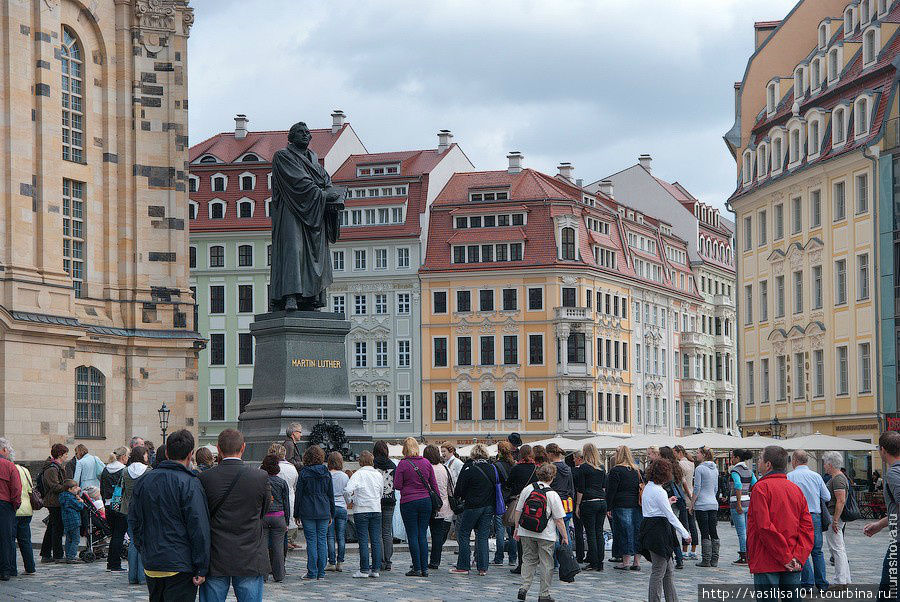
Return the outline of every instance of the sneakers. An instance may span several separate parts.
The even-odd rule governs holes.
[[[83,563],[83,560],[82,560],[78,558],[66,558],[65,561],[66,564],[78,564]]]
[[[491,565],[501,566],[504,564],[502,558],[499,560],[495,559],[490,562]]]
[[[368,576],[370,578],[379,578],[380,576],[379,572],[373,572],[370,572]]]
[[[342,564],[341,562],[337,562],[335,566],[335,571],[338,572],[342,572]]]
[[[330,572],[335,572],[338,570],[336,565],[334,564],[330,564],[330,563],[326,565],[325,571]]]
[[[107,572],[127,572],[127,569],[126,569],[122,567],[115,568],[111,568],[107,567]]]
[[[449,570],[450,574],[464,575],[468,575],[470,571],[466,570],[459,569],[454,567]]]
[[[417,577],[421,576],[421,572],[414,569],[412,569],[405,573],[405,576],[410,577]]]
[[[428,565],[428,569],[435,570],[439,569],[439,565],[429,563]]]
[[[488,571],[480,570],[477,572],[478,576],[485,576],[487,572]]]
[[[352,577],[356,579],[363,579],[368,578],[370,574],[369,573],[365,573],[361,571],[356,571],[353,575]]]

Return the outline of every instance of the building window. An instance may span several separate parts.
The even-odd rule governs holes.
[[[751,217],[748,216],[744,218],[744,250],[747,251],[751,250],[752,246],[752,222]]]
[[[561,291],[561,299],[563,307],[577,307],[577,289],[569,287],[564,287]]]
[[[397,416],[398,422],[404,423],[407,422],[411,422],[411,394],[398,394],[398,401]]]
[[[567,343],[567,359],[568,363],[579,364],[585,364],[585,344],[586,339],[584,333],[572,333],[568,336]]]
[[[860,343],[858,347],[859,379],[859,393],[871,393],[871,366],[870,343]]]
[[[568,420],[586,420],[586,392],[582,390],[578,391],[570,391],[567,396],[568,408]]]
[[[384,422],[388,420],[388,396],[381,394],[380,395],[376,395],[375,420]]]
[[[766,106],[767,114],[770,115],[774,113],[777,105],[777,84],[774,82],[770,82],[767,87],[766,102]],[[749,180],[749,178],[745,178],[745,182]]]
[[[84,223],[84,183],[67,179],[63,179],[63,267],[72,280],[75,297],[80,298],[84,297],[86,293],[84,285],[86,272],[85,251],[86,237]]]
[[[433,339],[433,358],[435,367],[447,367],[448,362],[447,355],[447,337],[437,337]]]
[[[835,304],[839,305],[847,303],[846,284],[846,260],[842,259],[835,262]]]
[[[354,315],[365,315],[367,312],[367,295],[354,295]]]
[[[367,342],[363,341],[355,342],[354,356],[355,364],[355,368],[363,368],[367,367]]]
[[[745,317],[745,324],[747,325],[751,324],[753,320],[752,313],[753,294],[752,289],[752,285],[745,285],[745,305],[744,309]]]
[[[805,395],[805,386],[804,353],[794,353],[794,368],[795,372],[793,385],[794,395],[794,399],[804,399]]]
[[[791,200],[792,214],[792,233],[797,234],[801,232],[802,228],[802,200],[800,197],[796,197]]]
[[[496,420],[496,398],[495,391],[489,390],[481,390],[481,420]]]
[[[845,182],[836,182],[833,186],[833,197],[834,217],[834,221],[844,220],[846,216],[846,207]]]
[[[458,394],[458,414],[457,419],[461,421],[470,421],[473,419],[472,404],[472,391],[460,391]]]
[[[785,313],[785,285],[784,276],[777,276],[775,280],[775,317],[777,318],[784,317]]]
[[[754,382],[754,361],[747,361],[747,394],[746,403],[751,404],[755,403]]]
[[[832,114],[832,124],[833,132],[832,137],[834,146],[838,146],[843,145],[846,140],[846,110],[842,107],[836,107]]]
[[[877,44],[876,29],[870,29],[865,32],[863,39],[863,65],[866,66],[875,61],[878,51]]]
[[[388,268],[388,253],[387,249],[375,249],[375,270],[383,270]]]
[[[856,176],[855,180],[856,186],[856,213],[861,214],[867,212],[868,208],[868,174],[861,174]]]
[[[367,253],[365,249],[360,250],[354,250],[354,270],[360,271],[366,269],[367,257]]]
[[[515,335],[505,335],[503,338],[503,363],[506,365],[518,365],[518,337]]]
[[[105,439],[105,376],[97,368],[79,365],[76,369],[75,430],[75,437],[81,439]]]
[[[213,366],[225,365],[225,335],[221,333],[210,334],[210,365]]]
[[[211,421],[225,421],[225,390],[220,388],[215,389],[210,389],[210,412],[209,416]]]
[[[447,392],[434,392],[434,422],[447,422],[449,418],[448,415],[448,396]]]
[[[813,290],[812,307],[814,309],[821,309],[823,302],[823,291],[822,270],[822,266],[814,266],[812,269]]]
[[[196,264],[197,250],[195,246],[189,246],[189,268],[196,268]]]
[[[821,193],[818,189],[810,193],[810,227],[815,228],[821,226]]]
[[[433,295],[432,310],[434,314],[447,314],[447,291],[433,291]]]
[[[466,290],[462,290],[457,292],[457,300],[456,311],[462,313],[471,312],[471,291]]]
[[[346,299],[344,295],[334,295],[332,298],[332,312],[341,315],[345,314],[346,306]]]
[[[488,365],[486,366],[494,365],[494,353],[495,349],[494,338],[493,336],[482,336],[480,339],[480,360],[481,365]]]
[[[774,239],[779,240],[783,238],[784,234],[784,219],[783,204],[777,204],[774,208]]]
[[[767,212],[764,210],[759,212],[758,217],[758,246],[764,246],[767,242]]]
[[[411,313],[411,300],[410,293],[397,293],[397,311],[398,315],[407,315]]]
[[[238,217],[244,219],[252,217],[254,205],[252,201],[246,200],[248,201],[241,201],[238,205]]]
[[[504,391],[504,420],[519,420],[519,396],[518,391]]]
[[[836,348],[836,381],[837,395],[847,395],[849,391],[848,353],[848,346],[840,346]]]
[[[503,311],[518,311],[517,294],[517,289],[502,289],[502,295]]]
[[[479,290],[479,301],[480,311],[489,312],[494,310],[494,291],[491,289]]]
[[[239,402],[238,415],[244,412],[246,408],[252,400],[252,388],[240,388],[238,390]]]
[[[266,265],[271,267],[272,259],[272,245],[267,243],[266,250]],[[343,269],[343,254],[341,251],[341,269]]]
[[[383,315],[388,313],[387,294],[380,293],[382,294],[375,294],[375,315]]]
[[[397,269],[403,269],[410,267],[410,248],[397,248]]]
[[[239,355],[238,364],[241,365],[249,365],[253,364],[253,341],[251,333],[238,333],[238,357]]]
[[[857,256],[857,300],[865,300],[869,298],[869,284],[868,275],[869,271],[868,260],[868,254],[862,254]]]
[[[242,175],[240,178],[240,186],[241,190],[246,191],[253,190],[254,186],[254,177],[251,175]]]
[[[224,259],[225,255],[224,250],[224,246],[218,245],[214,245],[209,248],[209,264],[211,268],[224,267]]]
[[[561,229],[561,259],[566,260],[576,260],[575,229],[567,227]]]
[[[197,217],[198,211],[198,204],[193,201],[189,201],[188,209],[189,211],[189,219],[194,221]]]
[[[820,128],[820,123],[818,118],[813,118],[808,125],[808,153],[811,157],[819,154],[821,141]]]
[[[531,311],[538,311],[543,309],[543,288],[528,288],[528,309]]]
[[[857,100],[855,106],[854,111],[856,116],[855,121],[855,136],[858,137],[868,134],[869,128],[869,102],[867,98],[864,97]]]
[[[397,343],[398,347],[397,356],[397,368],[409,368],[411,364],[411,340],[398,340]]]
[[[785,401],[787,398],[787,375],[786,356],[779,356],[776,358],[777,366],[777,377],[778,381],[777,398],[778,401]]]
[[[388,345],[387,341],[375,341],[375,367],[382,368],[388,367]]]
[[[209,301],[210,299],[209,310],[210,314],[225,314],[225,301],[224,286],[220,285],[211,285],[209,288]]]
[[[837,48],[832,48],[827,55],[828,63],[828,78],[829,82],[837,80],[839,73],[839,54]]]
[[[457,365],[462,366],[470,366],[472,362],[471,337],[457,337]]]
[[[363,422],[368,420],[368,403],[367,395],[356,395],[355,398],[356,406],[357,410],[361,415]]]
[[[850,6],[845,9],[844,16],[844,36],[847,37],[853,32],[854,28],[853,8],[854,7]]]
[[[238,313],[253,313],[253,284],[240,284],[238,287]]]
[[[333,250],[332,253],[332,263],[334,271],[343,271],[345,268],[344,250]]]
[[[529,365],[543,365],[544,361],[543,344],[543,335],[539,334],[528,334],[529,348]]]
[[[813,371],[814,397],[824,397],[825,392],[824,387],[824,350],[815,350],[813,353]]]
[[[759,309],[760,317],[760,322],[766,322],[768,319],[768,281],[760,281],[760,305]]]
[[[798,314],[803,312],[803,271],[798,271],[794,273],[793,293],[794,301],[794,313]]]
[[[251,267],[253,264],[253,250],[252,245],[240,245],[238,248],[238,265],[241,267]]]
[[[801,138],[799,129],[795,129],[790,132],[790,137],[789,141],[790,147],[790,162],[793,163],[800,161],[801,157]]]
[[[761,364],[762,372],[761,376],[762,382],[762,403],[767,403],[770,401],[769,364],[769,359],[762,359]]]
[[[85,134],[84,119],[84,60],[82,47],[71,30],[64,26],[60,57],[62,72],[62,159],[84,164],[84,138]]]

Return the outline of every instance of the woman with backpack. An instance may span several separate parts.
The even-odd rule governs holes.
[[[509,497],[508,504],[512,505],[516,505],[524,488],[529,485],[537,482],[537,477],[536,472],[537,466],[534,460],[532,447],[526,444],[521,446],[518,451],[518,461],[511,469],[506,483]],[[517,566],[509,572],[515,574],[520,574],[522,565],[522,547],[520,542],[516,539],[517,557]]]
[[[549,593],[554,562],[553,553],[558,533],[563,545],[568,546],[568,533],[563,519],[566,515],[559,495],[549,487],[556,475],[557,468],[554,464],[546,463],[536,468],[536,482],[528,485],[522,490],[516,503],[515,519],[516,527],[514,538],[522,544],[522,583],[517,595],[517,600],[526,600],[527,593],[533,581],[535,570],[539,570],[540,590],[538,602],[554,602]]]
[[[394,491],[393,480],[396,464],[390,459],[388,444],[384,441],[377,441],[373,446],[374,468],[380,472],[383,478],[384,487],[381,502],[382,559],[380,570],[390,572],[392,567],[391,562],[393,551],[393,521],[396,505],[396,499]]]
[[[111,530],[110,541],[107,560],[107,571],[114,572],[124,572],[121,561],[125,534],[127,530],[127,515],[120,511],[122,484],[125,474],[125,463],[129,451],[123,446],[114,450],[113,457],[100,474],[100,489],[106,512],[106,518]],[[118,510],[113,509],[112,504],[115,500]]]
[[[476,566],[479,576],[486,576],[489,560],[489,541],[490,529],[496,507],[496,495],[498,484],[502,489],[502,482],[497,469],[488,459],[488,452],[484,445],[476,444],[470,452],[468,460],[461,471],[454,489],[454,495],[464,501],[464,509],[459,521],[457,536],[459,554],[456,567],[449,571],[454,574],[468,574],[471,568],[470,535],[475,530],[475,554]]]
[[[621,541],[619,548],[622,555],[622,562],[613,566],[613,569],[640,571],[639,556],[635,554],[636,542],[641,520],[640,495],[642,479],[629,448],[623,445],[617,448],[615,454],[615,465],[610,471],[608,477],[607,492],[608,516],[615,515],[614,538]]]
[[[425,449],[423,455],[432,465],[442,503],[442,507],[430,521],[429,525],[432,538],[428,568],[433,570],[439,568],[441,562],[442,548],[448,535],[454,514],[450,504],[449,498],[453,494],[454,484],[450,469],[443,463],[439,447],[430,443]]]

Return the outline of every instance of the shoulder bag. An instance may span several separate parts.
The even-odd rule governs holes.
[[[861,514],[854,490],[853,491],[852,484],[848,484],[846,499],[844,507],[840,517],[842,522],[846,523],[855,521],[861,518]]]
[[[125,467],[119,471],[120,474],[118,482],[115,486],[110,500],[110,509],[117,512],[121,512],[122,499],[123,495],[123,485],[124,477],[128,469]]]
[[[506,507],[502,492],[502,489],[498,470],[495,464],[493,466],[496,479],[495,484],[495,505],[494,514],[497,516],[503,516],[506,511]]]
[[[453,513],[457,515],[462,513],[464,509],[464,501],[455,495],[455,486],[453,481],[452,474],[449,470],[446,465],[442,465],[447,473],[448,479],[448,502]]]
[[[27,478],[30,489],[29,494],[29,501],[33,511],[41,510],[44,506],[42,496],[34,487],[31,475],[29,471],[25,469],[26,478]]]
[[[243,466],[242,469],[235,475],[224,493],[210,510],[209,515],[210,525],[213,520],[232,491],[240,477],[243,471]]]
[[[435,491],[424,477],[415,463],[410,460],[406,460],[411,464],[429,495],[432,505],[431,517],[433,518],[442,507],[443,503],[438,492]]]
[[[502,516],[503,524],[508,527],[515,527],[516,525],[514,519],[517,503],[521,493],[520,491],[511,497],[508,504],[506,505],[506,509]],[[533,465],[532,475],[528,478],[527,483],[531,484],[531,479],[536,475],[536,465]]]

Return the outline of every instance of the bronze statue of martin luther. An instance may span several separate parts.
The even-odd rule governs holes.
[[[271,215],[272,227],[272,248],[269,297],[272,310],[317,310],[325,306],[325,290],[333,282],[332,263],[329,244],[338,241],[340,230],[340,212],[344,209],[345,187],[334,186],[315,152],[308,148],[312,135],[304,122],[298,122],[290,128],[287,147],[276,152],[273,158]]]

